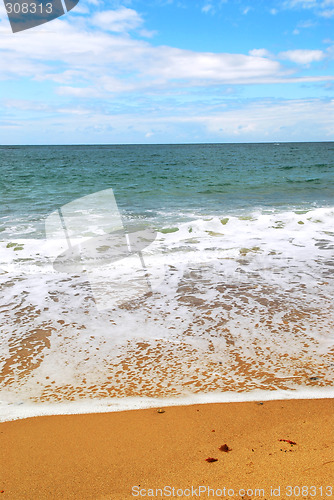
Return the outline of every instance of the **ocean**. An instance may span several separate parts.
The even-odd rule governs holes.
[[[334,310],[334,143],[273,143],[269,144],[130,145],[74,146],[0,146],[1,191],[0,234],[1,329],[0,334],[0,420],[31,414],[106,410],[195,402],[333,396]]]

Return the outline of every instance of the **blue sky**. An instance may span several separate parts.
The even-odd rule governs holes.
[[[61,18],[36,28],[12,34],[3,5],[0,10],[0,144],[171,143],[218,142],[326,141],[334,139],[333,89],[334,25],[334,0],[127,0],[121,1],[81,0],[76,8]]]

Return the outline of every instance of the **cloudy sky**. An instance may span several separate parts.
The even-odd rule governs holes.
[[[306,141],[328,141],[334,138],[334,114],[333,110],[334,0],[81,0],[76,8],[59,19],[32,29],[12,34],[3,4],[0,9],[0,144],[154,143],[233,142]]]

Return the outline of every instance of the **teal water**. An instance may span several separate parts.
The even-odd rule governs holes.
[[[206,215],[230,214],[250,211],[254,209],[301,210],[333,205],[334,143],[285,143],[280,144],[229,144],[173,145],[93,146],[26,146],[0,148],[0,181],[2,202],[0,216],[1,230],[9,237],[22,231],[26,237],[43,237],[43,226],[40,222],[48,214],[62,205],[82,196],[112,187],[122,214],[125,218],[144,218],[157,225],[171,224]]]
[[[151,398],[165,398],[167,405],[173,396],[191,398],[213,397],[220,401],[243,398],[321,397],[333,385],[334,319],[334,143],[286,143],[282,144],[236,144],[174,145],[0,147],[0,419],[27,413],[36,404],[33,414],[42,414],[46,403],[80,402],[94,411],[105,399],[108,407],[128,408],[153,404]],[[141,252],[134,251],[129,234],[124,235],[124,231],[140,231]],[[154,232],[155,239],[145,240],[141,229]],[[114,251],[115,261],[101,258],[109,250]],[[112,212],[115,198],[119,209]],[[115,236],[116,227],[122,236]]]

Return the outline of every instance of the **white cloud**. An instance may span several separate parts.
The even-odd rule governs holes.
[[[327,10],[321,11],[319,15],[326,18],[330,18],[334,16],[334,9],[329,9]]]
[[[279,63],[262,57],[239,54],[222,53],[218,54],[212,53],[204,53],[168,47],[160,47],[157,51],[152,50],[151,66],[146,68],[146,72],[154,76],[170,80],[181,79],[194,79],[218,82],[230,82],[239,83],[253,79],[272,76],[279,74],[281,68]]]
[[[62,86],[57,89],[57,94],[62,95],[81,98],[91,98],[98,97],[99,93],[97,89],[85,87],[84,87]]]
[[[296,35],[300,34],[300,30],[302,29],[306,29],[311,28],[316,26],[316,23],[310,20],[306,20],[304,21],[300,21],[297,25],[297,27],[293,30],[293,34]]]
[[[90,21],[80,16],[79,22],[74,16],[70,24],[64,19],[58,19],[49,24],[31,31],[18,33],[14,37],[4,36],[0,37],[1,61],[0,78],[28,77],[38,81],[48,80],[61,85],[58,94],[76,97],[100,96],[109,93],[134,92],[142,90],[165,92],[169,89],[203,86],[285,82],[298,81],[298,77],[292,76],[292,70],[285,68],[266,48],[252,49],[247,56],[243,54],[199,52],[166,46],[154,46],[147,41],[132,38],[128,33],[111,33],[91,28]],[[305,65],[323,59],[324,55],[322,51],[295,50],[280,53],[279,58]],[[124,17],[113,17],[104,17],[109,20],[108,27],[112,25],[111,19],[117,25],[117,29],[126,29],[141,23],[141,16],[130,9],[125,9]],[[314,77],[313,81],[327,81],[330,77]],[[305,81],[312,81],[312,77],[308,77]]]
[[[157,31],[155,30],[140,29],[139,31],[139,35],[144,38],[150,38],[154,37],[157,33]]]
[[[287,0],[284,2],[284,6],[287,8],[291,8],[298,7],[307,9],[315,7],[319,4],[317,1],[318,0]]]
[[[3,102],[3,106],[6,108],[12,109],[14,108],[23,111],[41,111],[39,110],[45,111],[49,110],[49,106],[45,103],[43,102],[33,101],[25,99],[4,99]]]
[[[324,52],[320,50],[307,50],[298,49],[294,50],[286,51],[280,53],[278,57],[282,59],[288,60],[297,64],[303,64],[301,65],[309,64],[313,62],[321,61],[325,56]]]
[[[263,49],[253,49],[249,51],[249,53],[251,56],[260,57],[272,57],[270,53],[267,49],[261,48]]]
[[[334,101],[316,99],[304,100],[268,100],[260,101],[239,101],[237,106],[229,101],[218,110],[214,108],[210,109],[206,106],[187,106],[184,102],[180,107],[161,105],[155,112],[150,109],[139,110],[136,112],[108,113],[105,109],[79,106],[65,107],[57,110],[62,122],[46,114],[40,115],[38,119],[18,123],[17,134],[22,133],[27,134],[27,130],[34,132],[39,139],[41,127],[47,130],[55,143],[60,140],[75,142],[86,142],[88,132],[90,142],[129,142],[138,141],[161,142],[186,141],[228,140],[232,142],[263,141],[281,141],[332,140],[334,124]],[[16,123],[14,117],[8,115],[6,122]]]
[[[207,14],[207,13],[214,14],[223,8],[223,5],[229,1],[227,0],[206,0],[206,1],[201,9],[201,11]]]
[[[286,0],[283,4],[283,8],[288,9],[303,9],[314,10],[316,14],[322,17],[332,17],[334,14],[334,9],[328,8],[334,5],[334,1],[332,0]]]
[[[303,20],[305,21],[300,21],[297,26],[297,28],[306,29],[306,28],[310,28],[316,26],[316,23],[310,20]]]
[[[99,27],[103,19],[103,28],[123,31],[110,32],[92,28],[91,21],[81,16],[73,17],[70,24],[66,19],[59,19],[48,24],[30,31],[17,33],[15,37],[3,35],[0,39],[1,61],[0,78],[31,78],[38,81],[48,80],[60,85],[58,94],[80,98],[98,96],[104,96],[108,93],[134,92],[143,90],[165,92],[169,89],[223,85],[287,82],[302,81],[293,75],[291,68],[287,69],[265,48],[252,49],[247,56],[243,54],[202,52],[180,49],[168,46],[155,46],[147,41],[132,38],[126,31],[135,27],[142,29],[142,16],[132,9],[121,8],[114,11],[100,12],[92,19]],[[293,50],[280,53],[279,58],[303,65],[324,59],[325,53],[319,50]],[[310,77],[304,77],[304,81],[327,81],[331,78],[327,76]]]
[[[137,28],[142,25],[143,21],[142,17],[134,10],[126,7],[123,7],[117,10],[102,11],[95,14],[92,19],[92,24],[104,30],[109,31],[121,33],[130,31]]]
[[[326,105],[319,101],[303,106],[302,101],[274,102],[242,104],[238,110],[227,101],[217,106],[210,101],[210,89],[221,86],[267,83],[321,82],[334,80],[332,76],[310,76],[298,77],[297,68],[293,71],[289,69],[265,48],[256,48],[244,54],[202,52],[181,49],[168,46],[155,46],[148,41],[132,38],[128,32],[132,29],[142,30],[142,16],[131,9],[125,9],[124,17],[104,16],[104,28],[92,28],[91,21],[79,16],[78,22],[74,16],[70,23],[65,19],[58,19],[46,26],[12,36],[0,35],[1,64],[0,71],[2,78],[28,78],[41,82],[46,80],[55,83],[54,108],[49,110],[37,103],[30,107],[28,103],[11,101],[10,106],[5,108],[7,122],[14,121],[22,113],[34,115],[34,120],[25,120],[24,126],[34,132],[34,124],[54,132],[55,141],[61,142],[68,132],[77,141],[86,141],[88,129],[94,134],[113,133],[105,137],[106,141],[120,141],[129,134],[130,126],[139,136],[131,135],[133,140],[149,139],[163,142],[166,133],[170,133],[169,140],[173,137],[189,138],[183,128],[197,127],[200,141],[201,134],[238,140],[260,140],[277,135],[283,140],[284,126],[291,127],[287,139],[294,127],[303,130],[308,126],[302,120],[308,120],[319,104],[322,111],[319,115],[319,136],[327,137]],[[322,60],[327,53],[319,50],[292,50],[278,54],[281,59],[303,65]],[[196,88],[199,106],[191,93]],[[56,136],[61,127],[65,136]],[[219,95],[222,100],[223,91],[219,90]],[[152,102],[159,102],[155,109]],[[189,96],[189,107],[185,104]],[[109,33],[111,25],[114,31]]]
[[[283,77],[284,73],[279,62],[268,59],[266,51],[246,55],[240,54],[199,52],[164,46],[156,47],[143,40],[136,40],[125,34],[115,34],[91,29],[87,26],[68,24],[66,20],[54,20],[44,31],[37,28],[32,32],[22,32],[13,37],[4,36],[0,38],[0,50],[2,49],[2,64],[0,70],[0,78],[21,77],[30,77],[36,80],[52,80],[66,85],[62,92],[75,92],[70,88],[80,79],[80,88],[86,83],[98,81],[102,75],[112,79],[116,92],[136,87],[140,88],[155,84],[159,86],[178,80],[188,81],[191,85],[201,84],[234,83],[254,83],[263,79]],[[113,19],[118,29],[126,29],[139,23],[140,16],[127,14],[124,18],[106,17],[111,25]],[[121,76],[126,75],[125,81]]]
[[[52,106],[32,101],[8,101],[4,108],[7,123],[15,123],[18,116],[34,116],[30,123],[27,119],[17,122],[22,134],[29,129],[40,127],[53,133],[54,140],[59,142],[69,134],[75,140],[87,141],[87,129],[103,134],[107,131],[115,135],[105,137],[106,141],[121,141],[128,138],[131,130],[140,135],[128,140],[153,139],[159,142],[165,140],[165,133],[171,133],[169,140],[176,137],[192,138],[184,128],[197,127],[199,137],[226,137],[237,140],[260,140],[278,136],[279,140],[303,137],[303,132],[320,130],[313,133],[321,140],[329,136],[330,111],[328,103],[323,101],[282,101],[248,102],[224,97],[224,86],[236,86],[234,91],[239,92],[239,85],[266,83],[334,82],[334,77],[325,75],[298,77],[298,71],[313,62],[329,59],[332,50],[291,50],[275,55],[264,48],[253,48],[248,54],[203,52],[166,46],[156,46],[148,40],[138,39],[138,35],[148,37],[155,33],[145,31],[142,15],[133,9],[119,6],[114,10],[101,11],[90,18],[80,15],[56,20],[38,28],[12,36],[9,25],[7,32],[0,33],[0,78],[29,79],[39,82],[50,81],[54,89],[49,95]],[[220,4],[206,1],[209,14],[220,8]],[[334,0],[325,0],[317,5],[330,10]],[[294,0],[294,6],[311,6],[311,2]],[[285,60],[302,66],[292,68]],[[136,30],[137,39],[131,35],[131,30]],[[61,128],[64,136],[56,135]],[[273,16],[278,11],[272,9]]]
[[[202,10],[202,12],[206,13],[210,12],[213,8],[214,7],[210,4],[205,4],[207,5],[203,6],[201,10]]]
[[[76,108],[59,108],[57,109],[57,113],[61,114],[70,115],[81,115],[79,116],[87,115],[91,115],[91,111],[87,109],[78,107]]]
[[[321,130],[320,134],[324,139],[333,135],[334,115],[334,101],[327,102],[315,99],[313,100],[287,100],[260,103],[258,102],[247,104],[240,110],[228,110],[220,114],[199,118],[205,125],[211,133],[220,133],[242,138],[264,140],[268,137],[289,140],[289,133],[291,140],[298,137],[301,141],[303,133],[307,138],[315,125],[319,126]]]
[[[243,7],[242,13],[243,15],[247,15],[250,10],[251,10],[253,9],[249,6],[248,6],[244,8]]]

